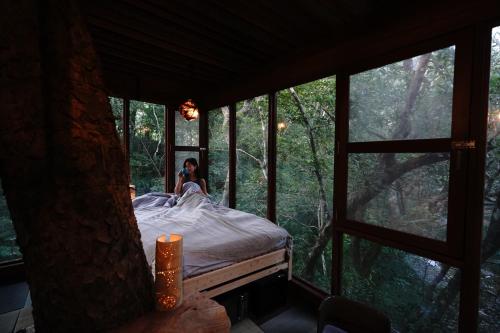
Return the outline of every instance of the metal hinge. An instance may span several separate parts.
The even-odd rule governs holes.
[[[454,141],[451,143],[452,149],[457,150],[471,150],[476,149],[476,144],[475,140],[465,140],[463,141]]]

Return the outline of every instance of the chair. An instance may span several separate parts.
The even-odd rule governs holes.
[[[323,301],[319,308],[318,333],[329,332],[340,332],[345,331],[349,333],[391,333],[391,326],[389,318],[381,312],[361,303],[339,296],[330,296]]]

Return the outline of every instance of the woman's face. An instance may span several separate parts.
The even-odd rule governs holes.
[[[186,169],[190,172],[188,173],[193,174],[195,172],[196,168],[197,167],[189,162],[186,162]]]

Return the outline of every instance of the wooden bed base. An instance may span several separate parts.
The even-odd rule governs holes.
[[[282,249],[259,256],[194,277],[185,279],[184,282],[184,294],[188,295],[195,292],[199,292],[210,298],[224,293],[282,270],[288,270],[288,280],[291,280],[292,268],[292,261],[291,252],[288,256],[286,249]]]

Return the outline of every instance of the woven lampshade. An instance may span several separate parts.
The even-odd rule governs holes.
[[[199,115],[199,110],[197,105],[190,99],[189,99],[179,106],[179,111],[180,113],[186,120],[191,121],[198,119]]]
[[[183,295],[183,239],[181,235],[171,234],[169,238],[165,235],[158,237],[156,241],[155,276],[155,289],[156,309],[160,311],[167,311],[175,308],[182,303]]]

